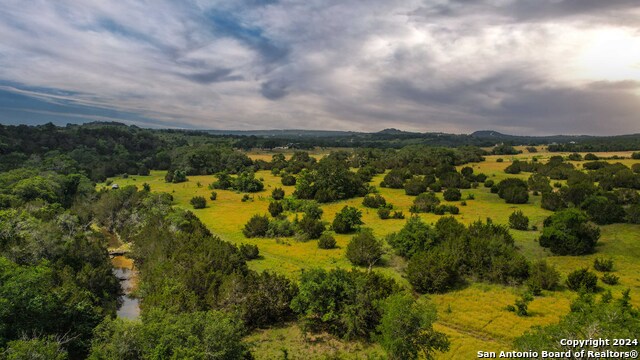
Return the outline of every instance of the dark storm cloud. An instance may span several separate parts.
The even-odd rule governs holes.
[[[265,82],[261,86],[261,94],[266,98],[270,100],[279,100],[287,95],[287,87],[284,82],[280,81],[272,81],[274,80]]]

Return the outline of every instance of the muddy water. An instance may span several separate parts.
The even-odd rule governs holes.
[[[112,259],[113,271],[117,278],[120,279],[120,284],[124,294],[121,298],[122,302],[122,306],[117,311],[117,316],[121,318],[132,319],[137,319],[140,314],[139,300],[131,295],[137,284],[137,272],[134,267],[133,261],[125,256],[114,256]]]

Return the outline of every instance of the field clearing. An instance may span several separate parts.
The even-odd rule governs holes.
[[[265,190],[252,195],[253,201],[241,202],[243,193],[218,189],[217,201],[208,201],[205,209],[193,210],[188,201],[194,196],[200,195],[208,199],[211,191],[206,186],[216,180],[216,176],[190,176],[187,183],[172,184],[164,182],[165,171],[152,171],[149,176],[132,176],[126,179],[112,178],[119,186],[150,184],[152,191],[167,192],[174,196],[175,206],[192,210],[212,232],[235,244],[248,243],[258,245],[262,258],[248,263],[255,271],[270,270],[296,279],[303,269],[312,267],[333,268],[352,268],[343,252],[352,235],[335,235],[339,248],[331,250],[318,249],[315,241],[299,242],[292,238],[270,239],[246,239],[240,230],[253,214],[266,214],[271,192],[275,187],[282,187],[288,197],[294,192],[294,186],[282,186],[279,178],[266,171],[258,171],[255,176],[264,180]],[[523,289],[472,282],[466,286],[445,294],[426,296],[436,304],[440,316],[435,328],[450,335],[452,343],[451,351],[438,357],[444,359],[472,358],[477,351],[511,350],[512,341],[532,326],[552,324],[569,311],[569,304],[577,295],[563,288],[554,292],[546,292],[529,304],[533,316],[523,318],[504,310],[505,306],[513,304]],[[640,225],[617,224],[600,227],[602,234],[596,254],[582,257],[555,257],[537,244],[538,231],[511,231],[521,252],[531,260],[545,258],[557,267],[564,279],[571,270],[586,267],[592,268],[593,260],[598,257],[612,257],[615,262],[615,274],[620,277],[620,285],[613,286],[598,284],[618,296],[627,288],[631,289],[632,302],[636,307],[640,305]],[[290,359],[319,358],[338,352],[342,355],[350,352],[355,358],[381,354],[380,347],[357,343],[346,343],[326,336],[307,342],[296,324],[286,326],[256,332],[247,339],[255,345],[257,359],[282,357],[282,348],[288,349]],[[529,204],[515,205],[508,204],[480,184],[480,188],[461,190],[467,205],[463,206],[458,202],[441,202],[456,205],[461,209],[457,219],[466,224],[491,217],[495,223],[506,224],[511,213],[519,208],[530,218],[530,224],[542,229],[542,221],[552,213],[540,207],[540,196],[530,196]],[[406,220],[380,220],[375,210],[361,206],[362,197],[323,205],[323,221],[330,222],[341,208],[347,205],[362,209],[364,226],[372,228],[376,236],[383,237],[402,228]],[[488,156],[485,162],[470,165],[476,173],[482,172],[496,182],[508,177],[516,177],[526,180],[530,174],[509,175],[502,170],[516,158],[524,160],[537,156],[541,162],[558,153],[541,152],[530,154],[526,152],[515,156]],[[372,181],[395,210],[402,210],[407,217],[414,197],[405,195],[404,190],[378,187],[384,175],[378,175]],[[375,270],[394,278],[404,285],[409,286],[402,274],[405,261],[389,252]],[[419,214],[425,221],[432,224],[441,217],[433,214]],[[251,157],[269,161],[273,153],[250,153]],[[630,152],[598,153],[598,156],[630,156]],[[607,161],[620,162],[628,166],[640,161],[626,159]],[[498,157],[504,159],[503,163],[497,162]],[[467,199],[470,194],[474,196],[473,200]]]

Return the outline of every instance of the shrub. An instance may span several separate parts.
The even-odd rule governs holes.
[[[528,202],[528,188],[527,184],[523,180],[516,178],[508,178],[504,180],[497,184],[498,190],[498,194],[500,198],[504,199],[506,203],[513,204],[522,204]]]
[[[622,206],[614,201],[604,196],[592,195],[585,199],[581,206],[582,209],[585,210],[590,219],[597,224],[602,225],[611,224],[624,221],[626,213]]]
[[[269,203],[268,210],[272,217],[277,217],[284,212],[282,203],[278,201],[274,201]]]
[[[389,219],[390,217],[391,210],[390,209],[385,207],[382,207],[377,210],[377,213],[379,217],[379,218],[385,220],[385,219]]]
[[[294,235],[295,232],[293,224],[287,219],[286,218],[282,219],[275,219],[269,222],[267,231],[266,236],[272,238],[285,237],[289,237]]]
[[[601,258],[596,258],[594,261],[594,269],[601,272],[608,272],[613,271],[614,264],[613,259],[607,258],[609,259]]]
[[[292,186],[296,185],[296,179],[293,175],[287,174],[288,175],[284,175],[281,180],[282,184],[286,186]]]
[[[415,198],[412,206],[411,207],[411,211],[415,213],[428,212],[432,212],[436,206],[440,204],[440,200],[432,193],[422,193]]]
[[[395,219],[404,219],[405,217],[402,211],[394,211],[392,215],[392,218]]]
[[[149,184],[145,182],[144,184],[143,182],[142,188],[143,186],[143,191],[148,192],[152,191],[151,190],[151,188]]]
[[[633,152],[631,156],[631,158],[636,160],[640,160],[640,152]]]
[[[534,295],[540,295],[542,290],[554,290],[559,283],[560,275],[554,266],[549,265],[545,260],[539,260],[530,265],[529,278],[526,283],[527,286]]]
[[[200,196],[195,196],[190,200],[190,204],[195,208],[193,209],[201,209],[206,207],[206,200],[204,197]]]
[[[636,163],[631,166],[632,171],[637,174],[640,174],[640,163]]]
[[[598,228],[588,223],[586,215],[577,209],[572,208],[559,211],[545,219],[543,232],[539,239],[540,246],[550,248],[551,252],[557,255],[581,255],[593,253],[596,244],[600,236],[600,232]]]
[[[602,282],[609,285],[615,285],[619,283],[619,277],[610,273],[605,273],[601,278]]]
[[[460,200],[462,195],[461,194],[460,190],[456,188],[449,188],[444,191],[443,196],[446,201],[458,201]]]
[[[595,292],[597,285],[597,276],[593,273],[585,269],[580,269],[574,271],[569,274],[566,283],[568,288],[574,291],[580,291]]]
[[[365,207],[378,209],[376,208],[384,207],[386,204],[386,200],[380,195],[378,194],[374,194],[376,195],[369,195],[365,196],[362,203]]]
[[[572,153],[568,155],[568,160],[573,161],[581,161],[583,159],[581,155],[578,153]]]
[[[257,214],[250,218],[250,219],[245,225],[243,229],[243,233],[247,238],[260,237],[265,237],[269,228],[269,218],[265,215],[257,215]]]
[[[527,230],[528,228],[529,222],[529,218],[523,214],[522,210],[517,210],[512,213],[509,217],[509,224],[510,228],[518,230]]]
[[[210,200],[215,201],[217,198],[217,193],[216,191],[212,191],[210,195]]]
[[[494,182],[494,181],[489,179],[484,182],[484,186],[485,188],[489,188],[493,187],[495,183]]]
[[[438,248],[429,251],[425,251],[415,254],[409,261],[406,272],[409,281],[416,291],[420,293],[442,293],[452,288],[459,281],[459,275],[454,265],[454,260],[443,251]]]
[[[529,316],[528,309],[528,304],[533,300],[533,296],[529,293],[525,293],[519,298],[515,302],[515,306],[511,305],[507,306],[506,310],[516,313],[517,316],[524,317]]]
[[[496,161],[497,163],[501,163],[505,161],[504,160],[503,158],[497,158]]]
[[[440,182],[436,182],[430,185],[429,184],[429,189],[434,192],[437,193],[441,191],[442,191],[442,184]]]
[[[344,234],[352,232],[356,230],[358,226],[363,224],[362,219],[362,212],[354,207],[344,206],[341,211],[337,213],[332,223],[332,227],[335,232],[340,234]]]
[[[336,242],[335,238],[329,234],[325,234],[327,233],[321,235],[318,241],[318,248],[323,249],[333,249],[335,248],[337,243]]]
[[[551,191],[542,193],[541,202],[541,208],[552,211],[557,211],[567,207],[564,201],[561,196],[556,192],[552,192]]]
[[[239,246],[239,250],[242,255],[246,260],[250,260],[257,259],[259,256],[259,250],[257,245],[246,244],[242,244]]]
[[[404,184],[404,188],[406,195],[415,196],[419,195],[427,190],[427,185],[423,179],[419,177],[414,177],[410,179]]]
[[[633,205],[632,205],[626,209],[626,221],[632,224],[640,224],[640,204],[635,204]]]
[[[182,170],[175,170],[173,171],[169,170],[165,176],[165,181],[168,182],[173,183],[177,183],[186,182],[187,178],[186,171]]]
[[[244,194],[242,198],[241,197],[241,202],[246,202],[252,200],[253,200],[253,198],[247,194]]]
[[[599,157],[592,153],[588,153],[584,156],[584,160],[591,161],[595,161],[599,160]]]
[[[367,228],[362,228],[351,240],[347,246],[346,252],[346,256],[353,265],[366,266],[371,270],[374,264],[379,261],[384,252],[382,246],[382,242],[375,238],[371,229]]]
[[[412,216],[405,224],[403,228],[399,232],[389,234],[386,239],[388,244],[393,248],[398,255],[409,258],[418,252],[424,251],[432,247],[435,242],[435,231],[418,216]]]
[[[272,198],[275,200],[281,200],[284,198],[285,194],[284,190],[282,188],[276,187],[272,192]]]
[[[301,220],[297,224],[298,230],[304,235],[305,239],[318,239],[322,234],[325,230],[325,224],[318,219],[311,215],[305,214]]]

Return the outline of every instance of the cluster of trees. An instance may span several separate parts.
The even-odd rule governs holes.
[[[262,237],[267,237],[271,238],[282,237],[289,237],[297,234],[298,239],[304,241],[312,239],[319,239],[327,227],[321,220],[323,211],[315,201],[308,201],[293,199],[271,201],[268,209],[272,217],[272,220],[266,215],[261,215],[257,214],[251,217],[245,225],[243,229],[243,233],[247,238]],[[288,220],[284,212],[287,211],[302,212],[302,218],[296,217],[293,222]]]
[[[61,359],[66,358],[77,359],[86,357],[89,351],[94,329],[104,318],[115,314],[121,289],[117,278],[113,275],[104,236],[91,227],[93,214],[86,211],[87,204],[93,202],[97,196],[89,180],[80,174],[65,175],[35,170],[17,169],[0,174],[0,192],[10,205],[0,209],[0,353],[12,358],[26,358],[35,352],[44,358]]]
[[[529,276],[529,264],[525,258],[517,252],[514,241],[506,227],[495,224],[489,220],[485,223],[478,221],[466,227],[452,217],[444,217],[439,219],[434,226],[425,223],[418,217],[411,217],[400,232],[389,234],[387,241],[397,254],[409,260],[406,271],[408,279],[416,291],[423,293],[437,293],[449,290],[461,282],[465,276],[484,281],[507,284],[523,283]]]
[[[218,180],[209,185],[209,189],[214,189],[235,190],[235,191],[252,193],[262,191],[264,188],[264,183],[259,179],[255,179],[255,172],[243,172],[234,178],[225,171],[223,171],[216,174]]]

